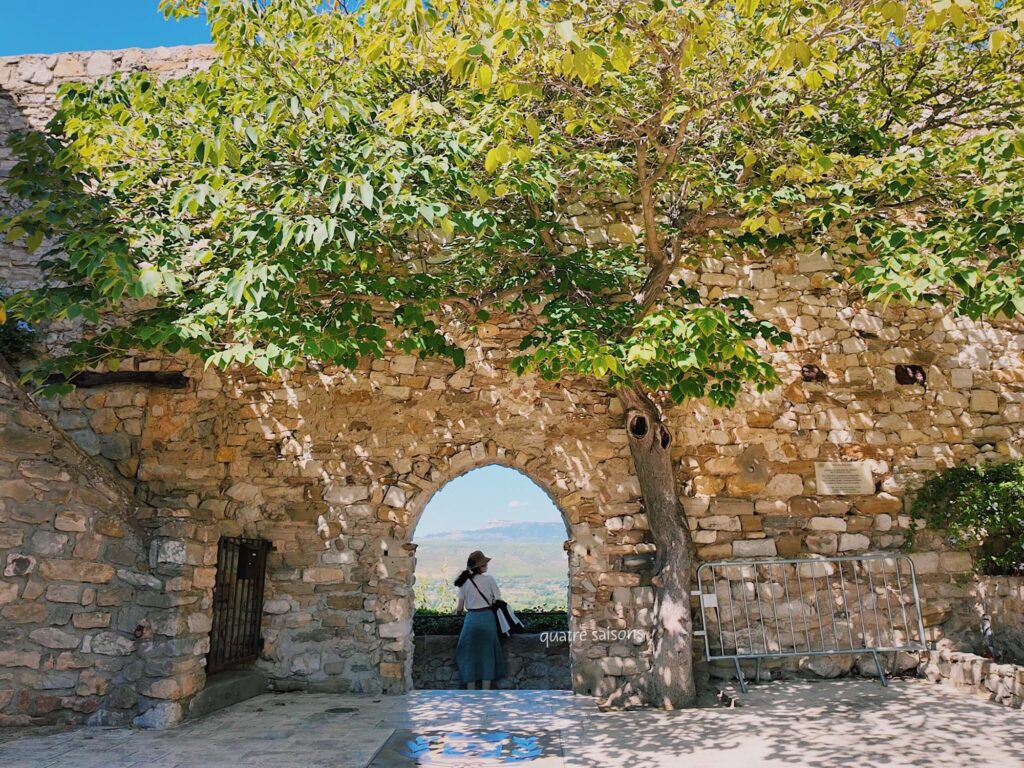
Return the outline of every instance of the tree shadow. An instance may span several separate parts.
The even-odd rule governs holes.
[[[579,730],[568,735],[565,746],[565,766],[682,765],[796,765],[822,768],[840,766],[927,766],[980,763],[1004,766],[1024,766],[1024,742],[1020,738],[1020,714],[923,682],[893,683],[888,689],[870,681],[838,681],[834,682],[776,683],[752,687],[750,695],[741,697],[739,709],[711,709],[671,712],[636,712],[629,715],[627,728],[612,714],[592,714]]]
[[[532,697],[510,692],[415,692],[381,721],[410,734],[477,731],[483,736],[502,731],[535,737],[550,749],[536,760],[560,758],[565,768],[619,768],[623,766],[798,765],[813,768],[884,766],[895,768],[980,763],[993,766],[1024,766],[1024,742],[1019,738],[1020,713],[919,681],[895,681],[887,688],[873,681],[781,682],[752,686],[749,695],[739,696],[738,707],[674,711],[599,712],[590,698],[543,691]],[[558,731],[562,742],[556,751],[548,737],[553,729]]]

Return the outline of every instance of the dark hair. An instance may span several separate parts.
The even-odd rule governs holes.
[[[470,579],[471,575],[478,575],[480,571],[480,567],[463,570],[453,583],[457,588],[462,586],[467,581]]]

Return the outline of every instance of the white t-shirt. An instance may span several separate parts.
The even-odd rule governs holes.
[[[492,603],[500,597],[500,591],[494,578],[487,574],[473,575],[473,582],[467,580],[458,590],[459,597],[464,600],[466,610],[488,608],[488,603],[480,593],[481,591]]]

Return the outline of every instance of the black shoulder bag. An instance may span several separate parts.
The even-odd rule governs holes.
[[[507,603],[500,599],[492,602],[482,591],[476,583],[474,579],[470,575],[470,580],[476,590],[485,601],[492,612],[494,616],[497,632],[500,637],[507,637],[513,634],[517,634],[525,632],[525,628],[518,618],[509,611]],[[502,614],[509,629],[507,632],[503,631],[501,623],[498,617],[499,612]]]

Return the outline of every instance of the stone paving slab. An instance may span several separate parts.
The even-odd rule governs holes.
[[[0,768],[235,768],[404,768],[421,765],[449,768],[482,768],[489,764],[546,768],[597,768],[702,766],[752,768],[771,766],[923,768],[968,765],[1004,768],[1024,767],[1024,714],[923,681],[895,682],[887,689],[869,680],[822,681],[753,685],[738,707],[664,712],[601,713],[588,698],[557,691],[421,691],[395,697],[321,694],[267,694],[168,731],[86,728],[24,736],[0,744]],[[497,761],[473,755],[470,745],[484,743],[496,733],[509,737]],[[415,760],[404,745],[420,737],[436,745]],[[438,745],[448,739],[455,745],[446,755]],[[513,737],[531,754],[514,750]]]

